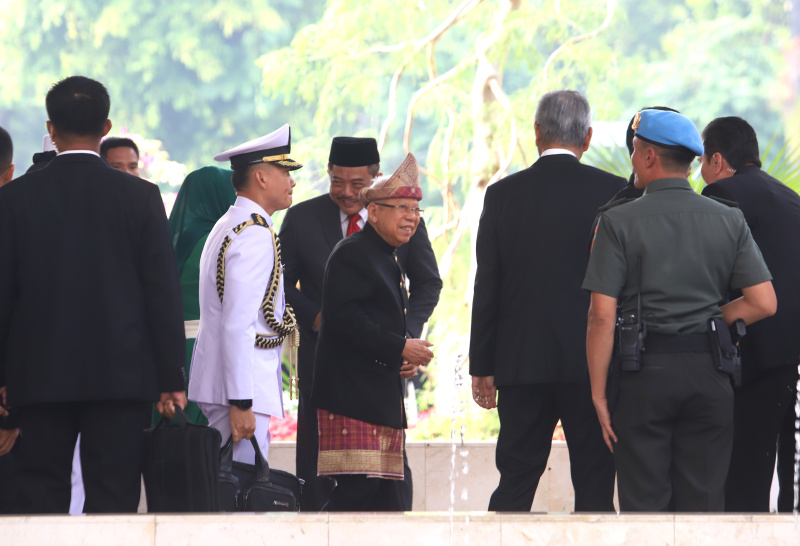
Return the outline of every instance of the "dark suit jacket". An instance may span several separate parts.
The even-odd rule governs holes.
[[[754,238],[773,277],[773,285],[776,293],[778,305],[776,315],[747,326],[747,334],[741,343],[744,380],[753,373],[788,364],[797,365],[800,360],[800,289],[798,282],[800,275],[800,196],[792,190],[760,169],[754,166],[746,166],[739,169],[733,176],[708,185],[703,190],[703,195],[718,197],[737,202],[745,217]],[[732,298],[739,297],[740,292],[730,294]]]
[[[589,233],[597,209],[605,204],[625,183],[624,179],[580,163],[574,156],[560,154],[542,157],[530,167],[507,177],[487,189],[477,237],[477,266],[472,315],[470,353],[470,374],[474,376],[495,376],[495,384],[499,386],[548,383],[574,383],[584,381],[588,377],[585,349],[586,322],[590,296],[581,287],[588,262]]]
[[[0,273],[0,385],[7,385],[10,406],[69,401],[122,400],[157,400],[160,392],[183,390],[185,350],[180,287],[167,221],[157,186],[113,168],[98,157],[84,153],[57,156],[46,168],[25,175],[0,188],[0,255],[4,257]]]
[[[311,328],[315,319],[321,308],[323,279],[326,262],[334,247],[343,238],[338,207],[327,193],[292,206],[287,212],[280,231],[284,267],[286,300],[293,306],[300,327],[301,341],[299,352],[299,369],[301,391],[310,395],[311,379],[317,335]],[[410,295],[407,319],[408,333],[416,339],[420,336],[425,322],[429,319],[437,303],[442,286],[435,258],[424,223],[421,219],[417,231],[408,243],[400,247],[397,252],[398,260],[410,280]],[[300,288],[296,286],[299,280]]]
[[[370,423],[398,428],[406,427],[402,398],[402,380],[399,375],[407,331],[406,314],[409,303],[405,287],[402,283],[402,270],[395,256],[395,248],[385,242],[368,223],[363,230],[337,243],[326,265],[323,287],[322,320],[316,352],[311,402],[314,407]]]

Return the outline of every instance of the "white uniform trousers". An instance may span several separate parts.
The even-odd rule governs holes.
[[[209,425],[221,432],[221,445],[225,444],[231,435],[230,419],[230,406],[199,402],[199,407],[209,421]],[[271,438],[269,430],[270,415],[255,413],[256,424],[255,435],[263,456],[267,458]],[[255,452],[250,441],[240,441],[234,445],[233,460],[249,464],[255,464]]]

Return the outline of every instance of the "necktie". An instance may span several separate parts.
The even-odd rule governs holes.
[[[348,224],[346,234],[347,237],[361,230],[358,224],[358,220],[360,219],[360,215],[357,213],[353,213],[355,214],[348,215]]]

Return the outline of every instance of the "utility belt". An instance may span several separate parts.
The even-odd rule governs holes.
[[[644,353],[648,355],[655,354],[666,354],[692,352],[709,353],[712,351],[709,335],[705,334],[671,335],[657,334],[649,334],[646,338]]]
[[[609,411],[613,412],[618,400],[621,372],[636,373],[642,369],[643,354],[664,354],[693,352],[710,353],[716,370],[730,375],[734,388],[739,387],[741,383],[741,361],[738,345],[739,339],[745,335],[745,326],[742,320],[738,318],[730,327],[720,318],[711,318],[708,323],[709,329],[707,334],[667,335],[648,333],[646,324],[642,319],[642,258],[640,254],[637,258],[637,290],[635,311],[627,311],[623,313],[619,304],[615,329],[615,341],[606,384],[606,394]]]
[[[720,318],[709,319],[709,329],[706,334],[668,335],[648,333],[645,323],[640,321],[638,312],[627,320],[620,316],[616,326],[614,350],[608,374],[606,392],[609,410],[613,412],[617,404],[622,373],[636,373],[642,369],[644,354],[710,353],[715,369],[730,376],[733,387],[738,388],[741,384],[741,360],[738,342],[746,334],[744,322],[739,319],[729,326]]]
[[[709,353],[712,357],[715,369],[731,376],[734,387],[738,387],[741,382],[741,360],[738,343],[745,334],[744,322],[739,319],[729,326],[720,318],[711,318],[709,322],[709,331],[705,334],[669,335],[648,333],[643,324],[619,325],[616,339],[621,371],[628,372],[639,372],[642,368],[642,355],[686,353]],[[637,335],[623,335],[626,328],[639,333]]]

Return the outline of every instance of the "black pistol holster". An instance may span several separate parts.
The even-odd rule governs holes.
[[[710,318],[709,325],[709,337],[711,348],[711,353],[715,369],[730,376],[734,388],[738,388],[741,384],[741,359],[738,342],[746,333],[745,325],[742,319],[738,319],[729,327],[720,316],[719,318]]]

